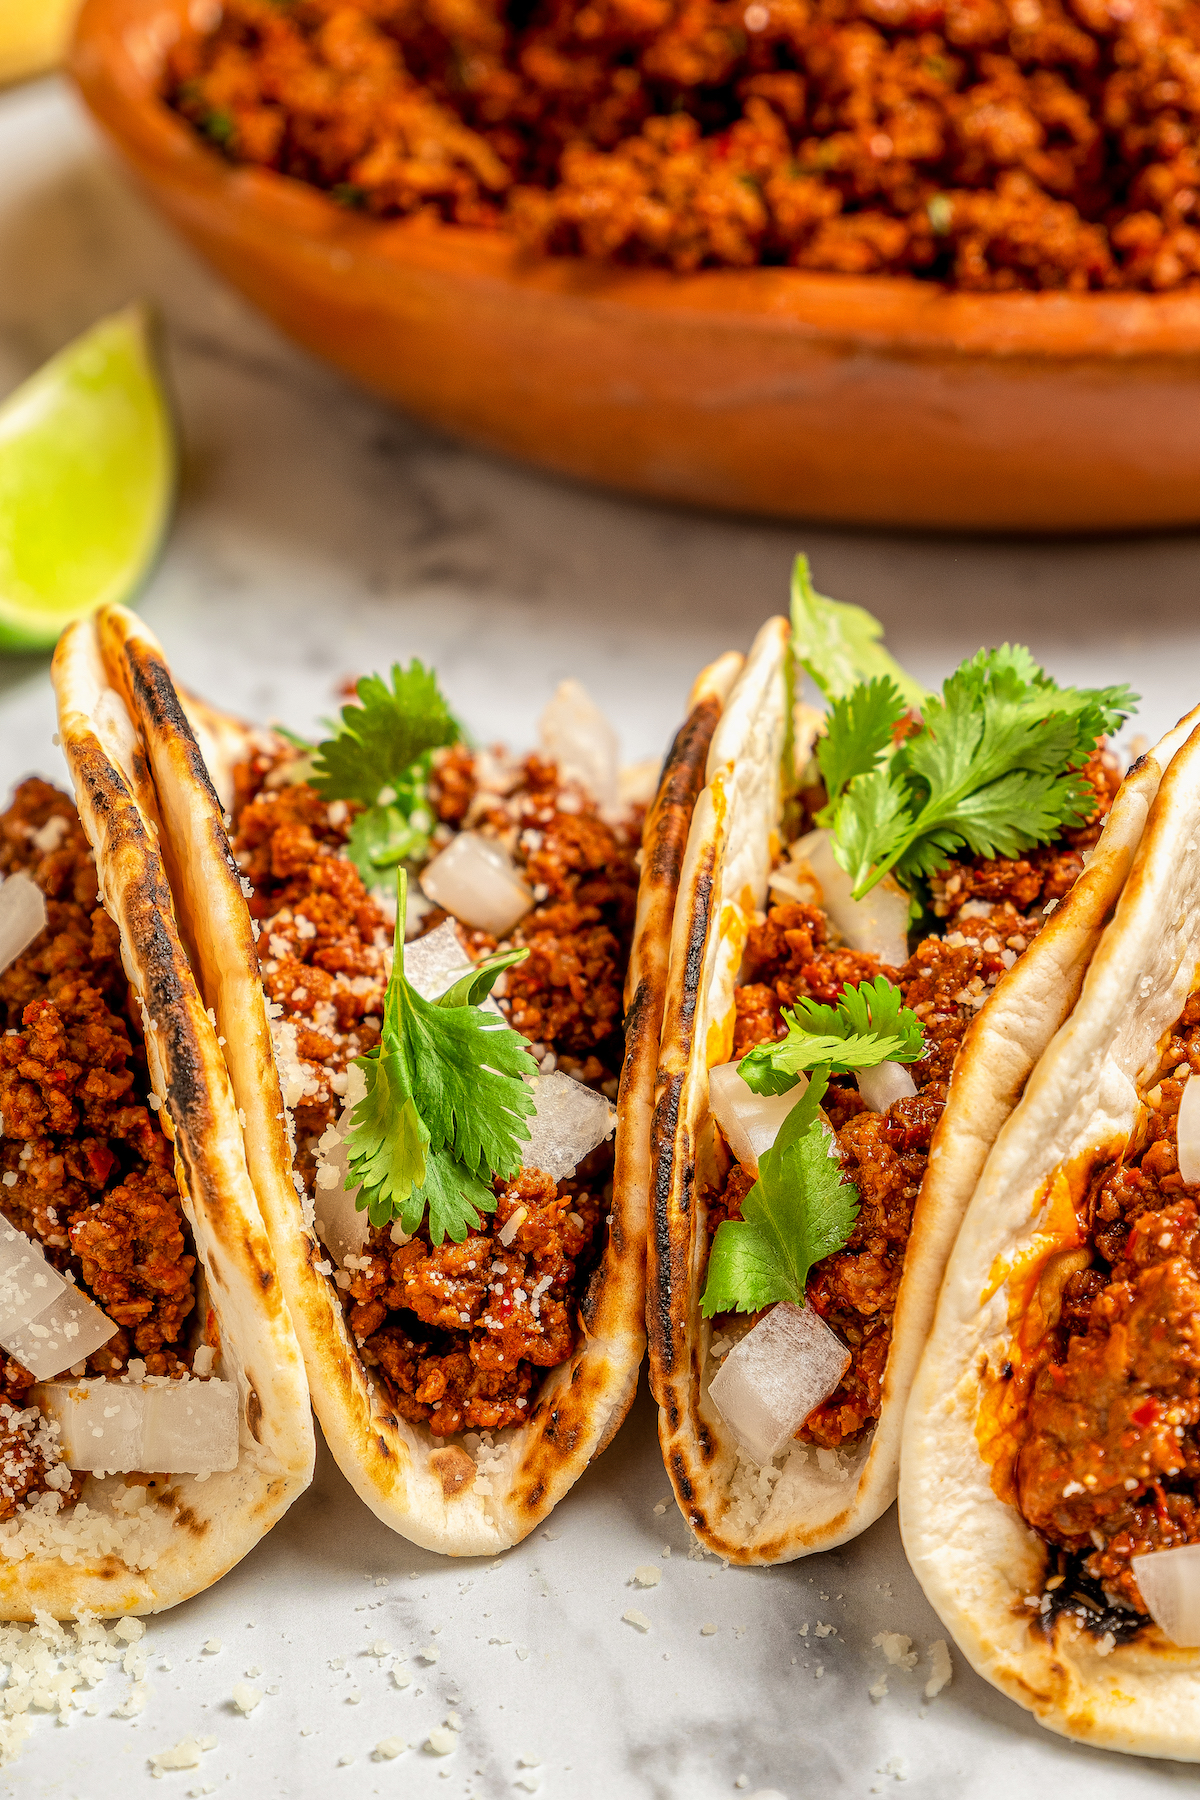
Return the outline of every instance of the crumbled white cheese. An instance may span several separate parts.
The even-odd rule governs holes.
[[[622,1615],[622,1620],[629,1623],[643,1633],[648,1632],[651,1625],[650,1619],[638,1609],[629,1608]]]
[[[430,1732],[425,1746],[426,1750],[436,1755],[450,1755],[458,1746],[456,1734],[446,1727],[435,1727]]]
[[[663,1572],[659,1566],[652,1564],[644,1564],[634,1570],[632,1580],[638,1586],[642,1588],[650,1588],[659,1584]]]
[[[394,1735],[383,1739],[375,1747],[374,1753],[375,1760],[393,1760],[408,1749],[407,1741],[398,1735]]]
[[[231,1696],[233,1704],[243,1715],[247,1715],[255,1709],[261,1701],[262,1695],[261,1691],[243,1682],[235,1684]]]
[[[928,1649],[931,1672],[929,1680],[925,1684],[924,1693],[927,1698],[932,1699],[951,1681],[953,1671],[951,1658],[945,1640],[936,1640]]]
[[[911,1648],[911,1639],[905,1635],[893,1632],[882,1632],[875,1635],[872,1640],[873,1646],[882,1650],[889,1665],[910,1670],[915,1667],[920,1655]],[[822,1635],[820,1626],[817,1635]]]

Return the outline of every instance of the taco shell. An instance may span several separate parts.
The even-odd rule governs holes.
[[[1166,761],[1186,735],[1184,726],[1129,772],[1085,871],[972,1023],[962,1043],[916,1205],[894,1320],[879,1421],[855,1450],[838,1452],[792,1444],[784,1461],[764,1470],[746,1460],[710,1398],[712,1327],[699,1311],[707,1263],[703,1192],[719,1183],[707,1070],[732,1055],[735,983],[754,913],[762,910],[781,824],[782,760],[788,740],[790,630],[780,617],[761,629],[713,739],[705,788],[696,805],[681,880],[672,940],[652,1149],[654,1206],[648,1266],[650,1368],[664,1458],[681,1510],[702,1543],[732,1562],[767,1565],[833,1547],[864,1531],[895,1499],[904,1406],[932,1320],[946,1260],[989,1151],[1053,1035],[1070,1012],[1097,944],[1120,896]]]

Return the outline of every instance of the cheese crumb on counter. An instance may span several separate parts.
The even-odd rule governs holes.
[[[232,1702],[235,1708],[244,1715],[248,1715],[259,1705],[263,1697],[261,1691],[244,1682],[236,1683],[232,1691]]]
[[[928,1649],[931,1672],[929,1680],[925,1684],[924,1693],[927,1698],[932,1699],[950,1683],[953,1673],[952,1661],[945,1640],[937,1640]]]
[[[375,1747],[373,1754],[376,1760],[393,1760],[408,1749],[407,1741],[398,1735],[394,1735],[380,1740]]]
[[[220,1653],[223,1647],[221,1640],[215,1638],[211,1638],[204,1643],[203,1648],[204,1654],[213,1655]]]
[[[710,1622],[705,1622],[700,1628],[700,1634],[706,1636],[711,1636],[716,1634],[718,1630],[717,1624]]]
[[[656,1586],[661,1581],[662,1571],[659,1566],[652,1564],[646,1564],[638,1567],[633,1571],[632,1581],[640,1588],[650,1588]]]
[[[902,1633],[882,1632],[875,1635],[872,1640],[873,1646],[882,1650],[889,1665],[910,1670],[914,1668],[919,1658],[919,1653],[911,1648],[912,1639]]]
[[[430,1732],[424,1748],[434,1755],[450,1755],[457,1747],[457,1736],[453,1731],[445,1727],[435,1727]]]
[[[635,1608],[629,1608],[622,1615],[622,1620],[629,1623],[643,1633],[648,1632],[652,1623],[646,1614]]]

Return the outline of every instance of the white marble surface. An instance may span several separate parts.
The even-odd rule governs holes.
[[[184,679],[230,704],[304,728],[329,707],[337,678],[412,653],[434,660],[459,710],[478,733],[526,741],[556,679],[577,673],[620,725],[630,758],[662,750],[696,668],[784,604],[790,556],[807,547],[823,589],[873,607],[901,656],[931,682],[982,641],[1022,638],[1062,677],[1129,681],[1143,693],[1142,729],[1160,730],[1200,694],[1200,547],[1191,536],[1064,544],[918,539],[713,519],[593,495],[458,449],[358,394],[285,344],[200,266],[129,190],[62,89],[48,82],[0,97],[0,392],[103,311],[143,294],[160,305],[183,434],[186,466],[175,530],[143,605]],[[5,1783],[14,1795],[106,1800],[154,1794],[524,1796],[520,1776],[550,1800],[707,1800],[770,1788],[790,1797],[884,1793],[995,1800],[1030,1790],[1078,1800],[1194,1790],[1194,1770],[1106,1755],[1052,1739],[955,1659],[954,1683],[926,1710],[920,1691],[927,1663],[873,1703],[866,1692],[884,1670],[873,1633],[900,1629],[923,1650],[941,1631],[904,1565],[893,1514],[847,1549],[771,1571],[736,1571],[688,1558],[687,1533],[668,1495],[644,1392],[619,1439],[540,1532],[497,1565],[440,1563],[377,1525],[329,1463],[277,1531],[217,1588],[150,1625],[150,1703],[133,1722],[113,1716],[128,1682],[109,1677],[98,1716],[63,1729],[43,1718]],[[44,659],[0,659],[0,778],[59,770]],[[218,1737],[202,1768],[153,1780],[147,1758],[190,1732]],[[230,1690],[251,1666],[277,1688],[248,1719],[233,1712]],[[419,1748],[459,1694],[460,1749],[441,1759]],[[382,1638],[412,1662],[414,1683],[402,1693],[363,1647]],[[397,1732],[415,1747],[394,1762],[372,1761],[373,1744]],[[650,1559],[663,1567],[661,1585],[642,1594],[625,1584]],[[652,1620],[645,1636],[620,1618],[633,1605]]]

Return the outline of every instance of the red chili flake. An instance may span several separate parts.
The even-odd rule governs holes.
[[[97,1144],[88,1146],[86,1153],[87,1163],[97,1186],[103,1187],[116,1163],[115,1155],[105,1146]]]
[[[1133,1423],[1141,1427],[1148,1427],[1154,1423],[1157,1417],[1159,1408],[1157,1400],[1152,1397],[1147,1397],[1130,1415]]]

